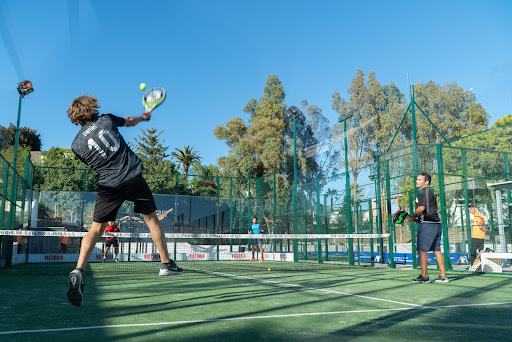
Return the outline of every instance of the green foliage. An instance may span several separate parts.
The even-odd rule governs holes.
[[[28,127],[20,127],[19,134],[19,147],[28,147],[32,151],[40,151],[42,146],[41,138],[39,133],[35,130],[31,129]],[[0,150],[4,150],[10,146],[14,146],[15,142],[16,130],[16,126],[11,123],[8,127],[4,127],[0,125]]]
[[[276,75],[269,75],[263,90],[264,95],[258,100],[251,98],[242,110],[249,115],[248,125],[239,117],[229,120],[225,126],[219,124],[214,131],[215,137],[220,140],[224,140],[230,148],[228,156],[220,159],[219,163],[224,175],[240,177],[246,177],[250,166],[252,167],[251,178],[257,178],[266,173],[276,172],[283,172],[283,157],[284,139],[283,134],[286,124],[283,117],[286,106],[284,102],[285,94],[282,84]]]
[[[172,153],[172,156],[177,159],[178,163],[183,167],[183,172],[187,177],[190,166],[195,162],[201,160],[201,158],[198,151],[194,151],[194,148],[189,146],[184,146],[183,150],[176,148],[175,151],[177,151]]]
[[[29,147],[25,147],[19,146],[17,155],[17,160],[16,171],[22,178],[24,175],[25,158],[30,155],[30,149]],[[14,146],[9,146],[5,148],[0,150],[0,153],[12,167],[13,164],[14,156]]]
[[[85,178],[85,191],[96,191],[97,187],[97,178],[93,171],[80,161],[75,156],[71,149],[66,149],[54,147],[49,150],[42,153],[41,159],[37,165],[36,170],[34,176],[34,183],[37,188],[51,190],[83,190],[84,186],[84,176]]]
[[[167,194],[175,193],[176,183],[175,177],[168,174],[177,174],[176,164],[167,158],[171,156],[166,153],[169,147],[163,145],[165,140],[160,141],[160,135],[164,132],[152,127],[145,130],[141,129],[142,136],[138,136],[135,140],[134,151],[141,160],[145,168],[144,178],[154,193]]]
[[[284,88],[277,75],[269,75],[263,89],[263,94],[259,99],[251,98],[242,110],[248,114],[247,123],[239,117],[230,120],[224,125],[219,125],[214,129],[214,134],[217,139],[225,141],[229,149],[228,156],[219,158],[218,163],[221,175],[233,177],[247,177],[249,168],[251,172],[251,178],[259,178],[266,174],[276,173],[277,191],[282,190],[289,187],[293,182],[293,119],[285,117],[286,104]],[[296,118],[297,136],[297,161],[299,173],[298,183],[303,183],[313,179],[319,175],[320,169],[315,158],[306,158],[306,152],[308,148],[319,142],[318,137],[326,138],[329,134],[328,121],[322,114],[322,109],[303,101],[302,105],[304,113]],[[227,187],[222,185],[220,193]]]
[[[503,117],[504,118],[498,119],[496,120],[492,127],[496,127],[505,125],[511,123],[512,123],[512,114],[509,114]]]
[[[430,81],[425,84],[419,83],[415,84],[415,101],[445,137],[450,140],[458,138],[465,135],[480,131],[487,128],[489,115],[483,108],[481,104],[476,102],[476,96],[470,91],[466,91],[455,82],[442,86],[432,81]],[[416,112],[417,121],[418,143],[423,144],[432,144],[445,141],[442,137],[420,111]]]

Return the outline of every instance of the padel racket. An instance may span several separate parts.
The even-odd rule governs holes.
[[[166,97],[166,93],[165,89],[160,87],[161,88],[153,88],[145,92],[142,99],[143,106],[147,109],[145,110],[151,110],[155,108],[160,105],[164,101]]]

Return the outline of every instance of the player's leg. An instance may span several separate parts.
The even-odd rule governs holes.
[[[477,252],[478,247],[475,238],[471,238],[471,251],[470,253],[471,257],[470,261],[470,265],[473,265],[476,259],[478,253]]]
[[[95,247],[95,245],[103,233],[107,225],[107,222],[100,223],[98,222],[93,222],[90,229],[86,235],[82,239],[79,257],[76,268],[85,270],[88,261]]]
[[[253,243],[251,247],[252,257],[250,261],[251,262],[255,260],[255,247],[256,247],[254,243]]]
[[[159,252],[162,263],[160,269],[159,275],[165,276],[166,275],[174,275],[182,273],[182,269],[178,267],[174,261],[169,258],[166,241],[165,235],[160,225],[156,212],[149,214],[143,214],[144,219],[150,230],[151,236]]]
[[[437,224],[438,230],[434,243],[433,248],[438,265],[440,270],[440,274],[436,280],[434,281],[437,282],[442,282],[446,283],[450,281],[446,275],[446,270],[445,259],[440,247],[441,243],[442,228],[441,224]]]
[[[105,262],[107,254],[110,248],[110,245],[108,241],[107,240],[106,245],[104,252],[103,258],[103,262]]]
[[[440,251],[434,251],[438,265],[440,270],[440,274],[442,277],[446,277],[446,270],[445,259],[443,253]]]
[[[169,259],[166,241],[165,235],[160,225],[156,212],[147,215],[143,214],[144,219],[149,228],[153,242],[154,242],[159,252],[162,263],[168,263]]]
[[[411,281],[417,283],[424,283],[429,282],[428,272],[427,271],[428,258],[426,252],[428,249],[426,238],[428,237],[428,232],[426,231],[424,223],[420,223],[417,235],[417,249],[421,271],[421,275]]]
[[[428,278],[428,256],[426,252],[422,250],[418,250],[419,260],[420,265],[421,273],[422,276]]]
[[[165,235],[160,225],[156,212],[157,208],[151,191],[147,183],[141,175],[139,175],[121,185],[119,191],[123,193],[124,198],[134,202],[134,212],[141,213],[150,230],[151,236],[159,252],[162,263],[160,267],[159,275],[167,275],[182,274],[182,269],[177,266],[173,260],[169,258]]]
[[[85,270],[88,260],[94,249],[96,243],[103,233],[107,225],[107,222],[101,223],[97,222],[93,222],[89,231],[82,240],[79,258],[77,264],[76,269],[69,274],[68,279],[69,288],[67,293],[68,299],[73,305],[80,306],[83,301],[83,292],[85,277]]]
[[[118,256],[119,252],[119,245],[117,239],[116,242],[114,246],[115,257],[115,261],[118,262],[119,262]]]
[[[258,243],[258,246],[261,254],[260,255],[260,261],[259,261],[260,263],[264,261],[263,251],[262,244],[260,243]]]

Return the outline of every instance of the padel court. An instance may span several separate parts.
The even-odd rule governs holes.
[[[512,284],[509,276],[472,274],[457,272],[449,273],[450,283],[435,283],[436,270],[430,271],[430,284],[413,284],[410,280],[418,275],[418,270],[354,267],[338,265],[319,265],[303,263],[300,270],[272,269],[273,262],[255,263],[244,262],[244,267],[232,268],[225,262],[210,262],[207,271],[196,268],[194,262],[181,262],[184,272],[181,276],[159,277],[156,272],[137,274],[107,274],[109,267],[115,268],[116,264],[94,264],[96,275],[87,277],[84,295],[84,304],[80,307],[71,306],[66,299],[67,281],[66,276],[23,276],[1,275],[0,282],[2,293],[0,340],[5,341],[129,341],[358,341],[420,341],[449,340],[453,341],[488,340],[505,341],[511,336],[510,315],[512,308]]]

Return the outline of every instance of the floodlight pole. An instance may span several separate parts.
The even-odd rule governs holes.
[[[345,184],[346,200],[346,204],[347,210],[346,208],[347,224],[347,234],[352,234],[352,218],[351,205],[350,182],[350,178],[348,164],[348,148],[347,129],[347,125],[346,121],[352,116],[350,114],[337,122],[343,122],[344,130],[344,138],[345,160],[345,174],[346,180]],[[348,253],[349,259],[349,265],[354,265],[353,243],[352,239],[348,239],[348,243],[349,249]]]
[[[13,169],[16,170],[17,160],[17,154],[19,142],[19,135],[20,127],[19,129],[20,123],[21,107],[23,95],[19,94],[19,99],[18,110],[17,121],[15,139],[15,145],[14,154],[13,165]]]

